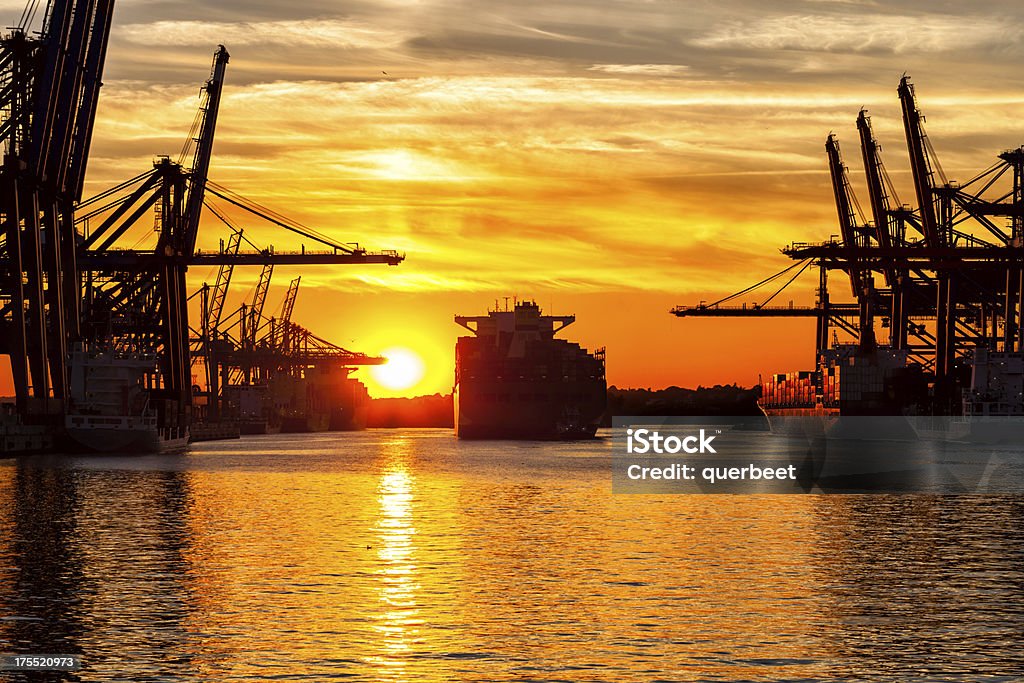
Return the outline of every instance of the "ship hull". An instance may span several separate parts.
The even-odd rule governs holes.
[[[185,450],[189,442],[189,433],[188,429],[180,430],[93,428],[80,428],[70,427],[65,430],[64,449],[73,452],[96,453],[131,453],[136,454],[177,453]]]
[[[772,433],[788,436],[822,437],[834,440],[861,441],[906,441],[917,440],[922,437],[915,428],[915,424],[910,418],[903,416],[881,416],[843,415],[836,409],[823,409],[819,406],[815,408],[790,408],[780,409],[762,408]]]
[[[308,414],[287,416],[282,416],[281,420],[280,433],[311,433],[328,431],[329,425],[329,418],[327,414],[318,413],[313,415]]]
[[[272,429],[284,433],[305,433],[331,431],[355,431],[365,429],[369,410],[369,396],[364,384],[348,376],[346,368],[332,370],[322,370],[303,378],[283,377],[271,383],[270,390],[276,408],[266,410],[272,415],[270,420],[255,416],[249,416],[250,429],[266,429],[255,433],[271,433]]]
[[[253,435],[274,434],[280,432],[280,426],[272,424],[268,419],[243,419],[239,421],[239,430],[241,435]]]
[[[595,437],[598,424],[587,425],[569,429],[561,429],[554,425],[516,425],[512,426],[493,424],[472,424],[456,423],[456,436],[461,439],[474,440],[539,440],[546,441],[591,439]]]
[[[34,425],[23,425],[12,415],[6,415],[0,414],[0,457],[12,457],[18,455],[45,452],[52,450],[54,443],[53,432],[48,426]]]
[[[787,436],[818,436],[833,440],[856,441],[936,441],[981,444],[1005,444],[1016,445],[1024,442],[1024,416],[977,416],[881,415],[877,416],[857,415],[842,415],[837,409],[805,408],[792,408],[778,409],[761,406],[772,433]]]
[[[474,400],[472,393],[468,398],[465,391],[456,386],[454,401],[456,436],[461,439],[554,440],[570,440],[594,438],[605,409],[605,395],[603,387],[590,387],[591,401],[584,403],[565,403],[558,405],[547,403],[532,403],[528,401],[490,406]],[[537,395],[535,386],[533,391],[511,389],[508,395]]]

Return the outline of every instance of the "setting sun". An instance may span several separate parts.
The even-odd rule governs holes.
[[[387,363],[379,366],[373,366],[370,371],[373,380],[382,388],[391,391],[403,391],[411,388],[417,384],[423,379],[425,371],[425,364],[419,354],[407,348],[400,347],[383,350],[380,355],[388,359]]]

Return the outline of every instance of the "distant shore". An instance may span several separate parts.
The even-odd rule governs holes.
[[[602,426],[610,426],[612,416],[737,416],[758,415],[756,388],[744,388],[737,385],[716,385],[712,387],[683,388],[674,386],[661,389],[608,387],[608,408],[602,421]],[[373,398],[370,402],[367,426],[373,428],[453,428],[453,402],[451,394],[434,394],[409,398]],[[14,397],[0,397],[0,402],[14,402]]]
[[[674,386],[662,389],[609,387],[608,392],[608,408],[602,421],[602,426],[610,426],[612,416],[743,416],[760,414],[756,405],[757,389],[730,385],[717,385],[712,387],[682,388]],[[435,394],[410,398],[379,398],[371,400],[367,426],[379,428],[415,427],[453,427],[453,406],[451,394]]]

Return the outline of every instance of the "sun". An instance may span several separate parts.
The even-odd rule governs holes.
[[[376,383],[387,390],[398,391],[408,389],[420,382],[425,372],[425,366],[421,357],[413,351],[404,347],[395,347],[384,350],[379,354],[387,358],[386,364],[370,367],[370,373]]]

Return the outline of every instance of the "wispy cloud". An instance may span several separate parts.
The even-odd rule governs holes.
[[[233,23],[192,21],[159,21],[116,26],[116,36],[130,42],[143,45],[161,44],[180,46],[208,46],[221,43],[233,46],[262,45],[316,47],[339,49],[358,48],[382,49],[397,47],[412,36],[412,26],[405,29],[389,29],[363,22],[325,18],[320,19]]]
[[[966,17],[959,15],[928,15],[922,16],[877,14],[813,15],[780,16],[727,22],[705,35],[691,40],[692,45],[710,48],[855,52],[885,52],[897,54],[917,52],[938,53],[997,45],[1009,46],[1019,44],[1023,33],[1021,24],[1006,18],[984,16]]]
[[[676,75],[684,73],[688,71],[689,67],[684,65],[668,64],[596,64],[589,67],[589,71],[595,71],[614,74],[633,75],[668,76]]]

